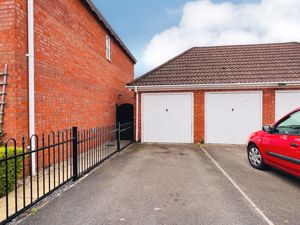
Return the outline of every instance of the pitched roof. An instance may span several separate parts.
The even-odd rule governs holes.
[[[128,84],[128,86],[143,86],[166,85],[177,85],[200,84],[207,85],[212,84],[226,84],[249,83],[272,82],[277,82],[300,81],[300,42],[292,42],[290,43],[266,44],[240,45],[205,47],[195,47],[188,50],[179,55]]]
[[[97,7],[95,5],[92,0],[83,0],[83,1],[88,8],[92,11],[98,20],[115,40],[119,45],[132,60],[135,64],[137,61],[133,55],[123,42],[121,39],[113,29],[108,22],[104,17]]]

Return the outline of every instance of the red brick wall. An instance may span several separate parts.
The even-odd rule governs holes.
[[[138,113],[139,111],[138,118],[138,140],[141,141],[141,133],[142,135],[141,128],[142,128],[141,123],[141,95],[139,92],[139,97],[138,110],[139,108]],[[136,98],[137,94],[135,92],[134,96],[135,100],[134,101],[134,137],[136,141],[136,125],[137,127],[136,122]]]
[[[221,91],[219,90],[197,90],[192,92],[194,92],[194,142],[197,143],[204,141],[204,125],[205,117],[204,119],[205,92],[216,91]],[[263,93],[263,124],[273,124],[275,121],[275,92],[277,89],[272,88],[274,89],[269,88],[271,89],[251,89],[254,90],[261,90]],[[139,140],[141,140],[141,104],[139,104]],[[242,90],[221,90],[224,91],[244,91]],[[175,92],[177,91],[172,91]],[[135,112],[136,114],[136,109]]]
[[[263,124],[273,124],[275,121],[275,89],[267,89],[263,90]]]
[[[133,103],[133,94],[124,85],[133,79],[134,65],[129,57],[111,37],[111,63],[105,58],[105,44],[106,32],[91,13],[80,1],[67,0],[40,0],[35,2],[35,108],[36,134],[67,128],[73,126],[78,126],[82,128],[90,128],[98,125],[111,124],[115,122],[115,113],[116,104]],[[7,133],[7,137],[19,137],[28,133],[28,81],[26,52],[27,52],[27,0],[0,1],[0,10],[4,9],[0,16],[8,19],[9,24],[0,19],[0,64],[10,63],[9,76],[8,102],[5,113],[4,129]]]
[[[4,130],[7,134],[6,137],[14,137],[19,138],[23,134],[27,135],[28,129],[28,96],[27,98],[28,91],[27,60],[26,56],[27,50],[27,17],[26,13],[27,1],[21,0],[0,0],[0,71],[3,72],[4,64],[8,64],[8,70],[9,74],[8,79],[7,93],[5,103]]]
[[[14,23],[15,23],[15,1],[10,1],[0,0],[0,72],[4,72],[4,65],[7,64],[9,65],[10,74],[9,81],[15,80],[15,65],[14,67],[15,59],[15,35],[16,35]],[[8,116],[5,117],[6,121],[10,120],[11,122],[5,127],[12,131],[16,125],[16,121],[14,109],[15,109],[14,104],[7,104],[5,109]],[[7,90],[12,94],[7,97],[6,102],[9,101],[8,97],[14,98],[15,94],[15,87],[9,86]],[[4,78],[0,77],[1,81]]]
[[[204,141],[204,100],[204,91],[194,91],[194,142],[197,143]]]

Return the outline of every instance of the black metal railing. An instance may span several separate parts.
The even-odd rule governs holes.
[[[22,138],[20,146],[15,139],[9,139],[0,151],[0,225],[5,224],[71,180],[75,181],[82,176],[87,173],[113,155],[133,142],[133,123],[122,124],[118,123],[117,125],[105,126],[84,130],[80,130],[76,127],[67,130],[56,132],[52,132],[47,135],[33,135],[26,144],[26,139]],[[28,148],[24,147],[28,145]]]
[[[119,134],[120,144],[120,148],[122,149],[126,147],[133,142],[131,141],[134,140],[134,133],[133,126],[133,122],[128,122],[130,123],[125,123],[119,124],[118,123],[120,132]]]
[[[91,129],[78,132],[77,143],[78,143],[77,148],[77,159],[74,159],[74,161],[77,161],[77,167],[78,175],[73,178],[74,180],[88,172],[94,168],[112,155],[119,151],[118,144],[120,141],[117,136],[119,129],[114,126],[107,126],[99,128],[99,127]]]

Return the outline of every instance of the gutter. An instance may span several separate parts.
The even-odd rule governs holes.
[[[195,90],[200,89],[198,90],[219,89],[243,89],[258,88],[285,87],[296,86],[300,86],[300,81],[288,81],[284,82],[270,82],[248,83],[236,83],[226,84],[222,83],[216,84],[198,84],[176,85],[151,85],[145,86],[147,85],[141,86],[125,86],[130,90],[135,90],[137,89],[141,91],[157,91],[178,90]]]
[[[35,82],[34,61],[34,9],[34,0],[28,0],[28,55],[27,53],[28,59],[28,79],[29,105],[29,138],[31,138],[35,133]],[[36,175],[36,155],[34,152],[31,159],[32,161],[32,175]],[[37,142],[34,140],[32,140],[31,147],[31,151],[35,150],[36,148],[35,143]]]

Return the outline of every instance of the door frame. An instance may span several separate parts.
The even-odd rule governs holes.
[[[206,91],[204,94],[204,142],[207,143],[207,113],[207,96],[210,94],[242,94],[246,93],[247,94],[256,93],[260,94],[260,123],[262,127],[263,121],[263,91],[257,90],[249,91],[249,90],[247,91]]]
[[[281,120],[282,116],[277,118],[277,94],[280,93],[278,94],[283,93],[300,93],[300,90],[298,89],[291,89],[287,90],[277,90],[275,91],[275,95],[274,99],[275,103],[274,111],[275,111],[274,113],[276,123],[280,118]],[[286,114],[290,112],[290,111],[286,113]]]
[[[191,97],[192,104],[191,105],[191,114],[192,112],[191,119],[191,142],[189,143],[194,143],[194,92],[157,92],[153,93],[142,93],[141,96],[141,142],[144,143],[144,105],[144,96],[154,95],[179,95],[177,94],[186,95],[190,95]]]

